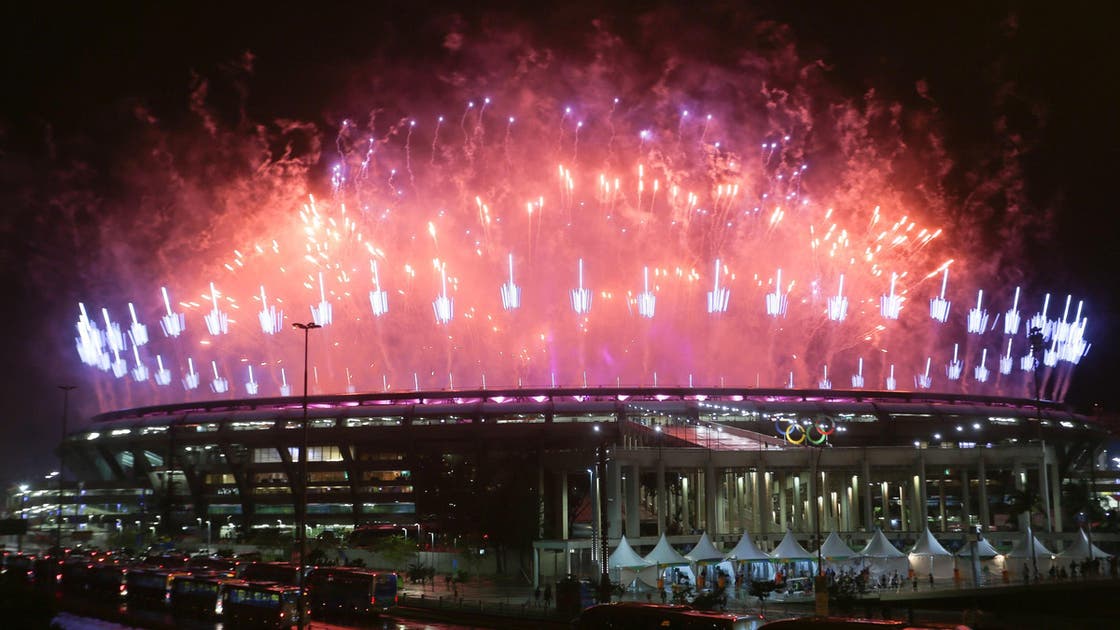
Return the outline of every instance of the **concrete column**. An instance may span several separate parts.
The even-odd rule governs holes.
[[[938,480],[938,490],[939,500],[938,504],[939,508],[939,528],[942,533],[948,531],[946,509],[945,486],[945,481],[943,477]]]
[[[880,490],[881,499],[883,508],[880,522],[878,523],[884,531],[888,529],[890,525],[891,509],[890,510],[891,490],[891,482],[884,481],[877,484]]]
[[[752,511],[751,526],[752,530],[760,533],[764,531],[762,521],[760,504],[761,488],[761,473],[757,470],[749,473],[749,477],[752,488],[751,497],[751,507]]]
[[[718,481],[716,468],[710,458],[704,470],[704,507],[705,521],[702,528],[709,533],[709,538],[723,532],[717,514]]]
[[[985,530],[989,528],[991,524],[990,515],[990,506],[988,500],[986,466],[982,451],[977,464],[979,511],[980,524]]]
[[[758,531],[762,534],[767,534],[771,528],[772,521],[770,491],[770,480],[766,470],[764,462],[760,462],[757,477],[759,516],[759,526]]]
[[[1046,464],[1051,471],[1049,478],[1051,489],[1051,493],[1053,497],[1053,531],[1059,532],[1063,531],[1063,509],[1061,499],[1061,483],[1060,476],[1057,472],[1056,464]]]
[[[967,466],[962,466],[961,473],[961,511],[960,516],[963,528],[967,530],[971,524],[971,492],[969,475]]]
[[[847,484],[841,484],[840,489],[840,509],[838,529],[848,532],[852,530],[852,522],[851,517],[854,489]]]
[[[920,524],[915,528],[919,531],[924,530],[928,524],[928,489],[924,457],[924,452],[919,449],[919,454],[917,467],[915,501],[918,509],[915,519]]]
[[[747,530],[748,524],[746,519],[747,505],[746,499],[747,481],[746,473],[738,473],[735,475],[736,491],[736,514],[737,532],[741,534],[742,532]]]
[[[535,589],[540,586],[541,569],[540,562],[540,549],[534,546],[532,552],[533,574],[533,585]]]
[[[1038,491],[1043,500],[1043,507],[1046,518],[1046,522],[1047,532],[1054,532],[1049,487],[1049,474],[1047,462],[1047,449],[1044,441],[1041,448],[1041,457],[1038,467],[1038,482],[1039,486]]]
[[[912,475],[911,480],[912,506],[911,527],[916,531],[922,531],[928,526],[928,511],[927,504],[923,499],[924,494],[922,481],[924,480],[924,475]]]
[[[778,526],[780,530],[784,531],[790,528],[788,497],[788,474],[782,472],[777,478],[776,485],[778,489],[779,497],[779,503]]]
[[[668,512],[668,498],[666,484],[666,475],[665,464],[663,460],[659,459],[657,464],[656,479],[657,488],[656,491],[656,498],[657,531],[659,536],[666,533],[666,520]]]
[[[872,480],[870,464],[866,452],[864,452],[862,467],[862,474],[859,479],[859,482],[862,492],[863,527],[865,531],[869,532],[873,531],[875,525],[874,518],[872,495]]]
[[[822,531],[821,524],[821,512],[820,508],[821,484],[817,459],[813,457],[814,453],[810,453],[810,472],[808,492],[809,511],[809,532],[815,535],[816,531]]]
[[[906,480],[904,480],[899,483],[899,493],[900,529],[903,531],[909,531],[909,520],[907,516],[906,493]]]
[[[682,526],[684,533],[689,533],[692,526],[690,504],[693,491],[692,487],[694,484],[690,482],[690,475],[684,474],[681,478],[681,488],[680,497],[682,520]]]
[[[1026,468],[1022,461],[1014,459],[1012,471],[1014,487],[1019,491],[1024,491],[1026,486],[1025,475],[1026,477]],[[1025,531],[1030,525],[1030,519],[1033,508],[1018,515],[1018,526],[1020,531]]]
[[[558,490],[559,508],[558,512],[559,522],[557,530],[562,540],[569,540],[569,504],[568,481],[568,470],[560,470],[558,476]]]
[[[641,472],[639,464],[635,464],[630,467],[630,471],[625,484],[626,507],[625,528],[627,537],[631,539],[637,538],[640,534],[640,521],[641,517],[640,502],[640,476]]]
[[[817,474],[817,478],[819,486],[819,493],[815,501],[820,511],[820,530],[823,537],[835,527],[834,520],[834,512],[831,491],[832,481],[827,472],[823,471],[818,468]]]
[[[607,464],[606,496],[607,500],[607,516],[606,529],[609,540],[616,540],[622,536],[622,506],[623,502],[622,491],[622,465],[618,460],[612,459]]]
[[[537,481],[536,486],[538,490],[537,503],[537,540],[544,539],[546,524],[545,509],[547,497],[544,466],[542,462],[538,462]],[[539,564],[539,556],[535,561]],[[540,566],[537,566],[538,571]]]
[[[800,473],[793,476],[792,485],[792,489],[793,531],[802,532],[806,529],[805,523],[804,502],[802,496],[802,486]]]

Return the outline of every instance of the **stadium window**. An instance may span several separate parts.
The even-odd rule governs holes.
[[[283,462],[277,449],[269,447],[270,448],[257,448],[253,449],[253,456],[252,461],[255,463],[279,463]]]

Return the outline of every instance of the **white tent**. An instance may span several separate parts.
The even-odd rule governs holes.
[[[818,555],[826,560],[831,562],[840,561],[844,561],[856,556],[856,552],[852,549],[842,540],[837,532],[833,531],[828,536],[822,544]]]
[[[710,568],[723,563],[723,566],[718,568],[726,575],[731,575],[733,570],[731,563],[724,563],[724,553],[716,548],[705,531],[691,550],[685,554],[686,558],[695,563],[698,577],[703,576],[706,584],[711,585],[715,583],[717,573]],[[696,586],[701,586],[699,579]]]
[[[689,560],[676,551],[668,542],[666,536],[662,534],[657,544],[643,559],[656,567],[656,573],[653,582],[648,585],[655,586],[658,577],[669,568],[673,568],[683,572],[688,576],[690,580],[695,580],[689,565]],[[640,575],[644,582],[646,577]]]
[[[973,548],[975,547],[978,564],[977,569],[984,576],[1000,575],[1006,566],[1004,556],[985,539],[982,538],[975,542],[969,542],[956,552],[957,565],[962,575],[968,575],[971,570],[970,565],[973,555]]]
[[[811,575],[816,572],[815,561],[815,555],[807,551],[795,538],[791,530],[788,530],[779,544],[769,556],[780,563],[793,565],[793,573],[787,577],[794,577],[800,574]]]
[[[1081,561],[1089,558],[1098,559],[1106,559],[1112,556],[1099,548],[1095,545],[1090,545],[1086,532],[1080,529],[1079,536],[1071,547],[1058,554],[1057,558],[1061,560],[1074,560]]]
[[[656,581],[656,568],[639,555],[630,545],[624,534],[618,545],[608,558],[608,568],[612,576],[618,575],[618,582],[624,586],[630,586],[639,576],[643,577],[642,581],[647,583]]]
[[[1037,561],[1039,573],[1044,575],[1048,573],[1055,557],[1053,553],[1048,549],[1034,536],[1032,530],[1029,528],[1023,532],[1022,537],[1015,541],[1011,550],[1005,556],[1005,569],[1017,579],[1021,578],[1025,564],[1029,570],[1032,562]]]
[[[737,569],[741,567],[746,579],[767,580],[773,578],[773,568],[770,562],[770,556],[758,548],[745,530],[740,539],[733,549],[725,555],[725,559],[733,563]]]
[[[953,577],[953,555],[940,544],[927,526],[909,553],[910,568],[918,575],[932,574],[936,579],[948,579]]]
[[[723,552],[718,550],[711,541],[706,532],[704,532],[698,541],[690,551],[683,556],[694,563],[709,563],[723,560],[724,556]]]
[[[889,541],[881,530],[877,528],[875,533],[865,546],[856,556],[873,576],[895,573],[905,576],[909,568],[909,563],[906,555],[898,549]]]
[[[978,542],[970,542],[963,546],[955,555],[963,558],[971,557],[973,545],[976,549],[977,557],[984,559],[991,559],[1002,554],[997,550],[985,539],[981,538]]]
[[[771,558],[784,561],[805,560],[811,560],[815,559],[815,555],[807,551],[795,538],[791,530],[787,530],[785,535],[778,545],[770,555]]]

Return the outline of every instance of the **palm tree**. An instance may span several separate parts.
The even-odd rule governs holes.
[[[1041,497],[1035,487],[1029,484],[1025,484],[1023,489],[1014,489],[1007,493],[1007,501],[1009,516],[1016,519],[1026,512],[1029,525],[1033,519],[1034,512],[1046,512]]]

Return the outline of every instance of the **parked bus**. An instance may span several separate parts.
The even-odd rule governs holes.
[[[90,598],[106,604],[123,604],[127,594],[127,577],[129,570],[127,566],[111,562],[94,564],[90,569],[87,578],[87,594]]]
[[[189,559],[186,567],[190,570],[204,570],[223,573],[228,577],[237,577],[240,571],[244,568],[241,562],[232,558],[226,558],[215,556],[194,556]]]
[[[397,574],[390,572],[375,572],[343,567],[323,567],[313,569],[308,576],[308,593],[310,610],[313,617],[326,619],[376,617],[397,603]]]
[[[127,573],[126,580],[127,589],[126,596],[126,601],[130,609],[161,609],[169,604],[172,585],[176,578],[188,576],[189,573],[178,572],[162,569],[139,568],[131,570]]]
[[[223,615],[223,596],[227,586],[244,584],[243,581],[230,579],[223,574],[203,574],[177,577],[173,582],[170,599],[171,606],[176,616],[184,616],[200,619],[209,619]]]
[[[256,582],[270,582],[285,585],[298,585],[298,579],[299,571],[297,566],[284,562],[254,562],[244,568],[242,572],[241,578],[247,581]]]
[[[223,623],[232,628],[290,628],[299,623],[298,604],[299,588],[291,586],[274,584],[248,583],[230,583],[224,590],[222,604]]]

